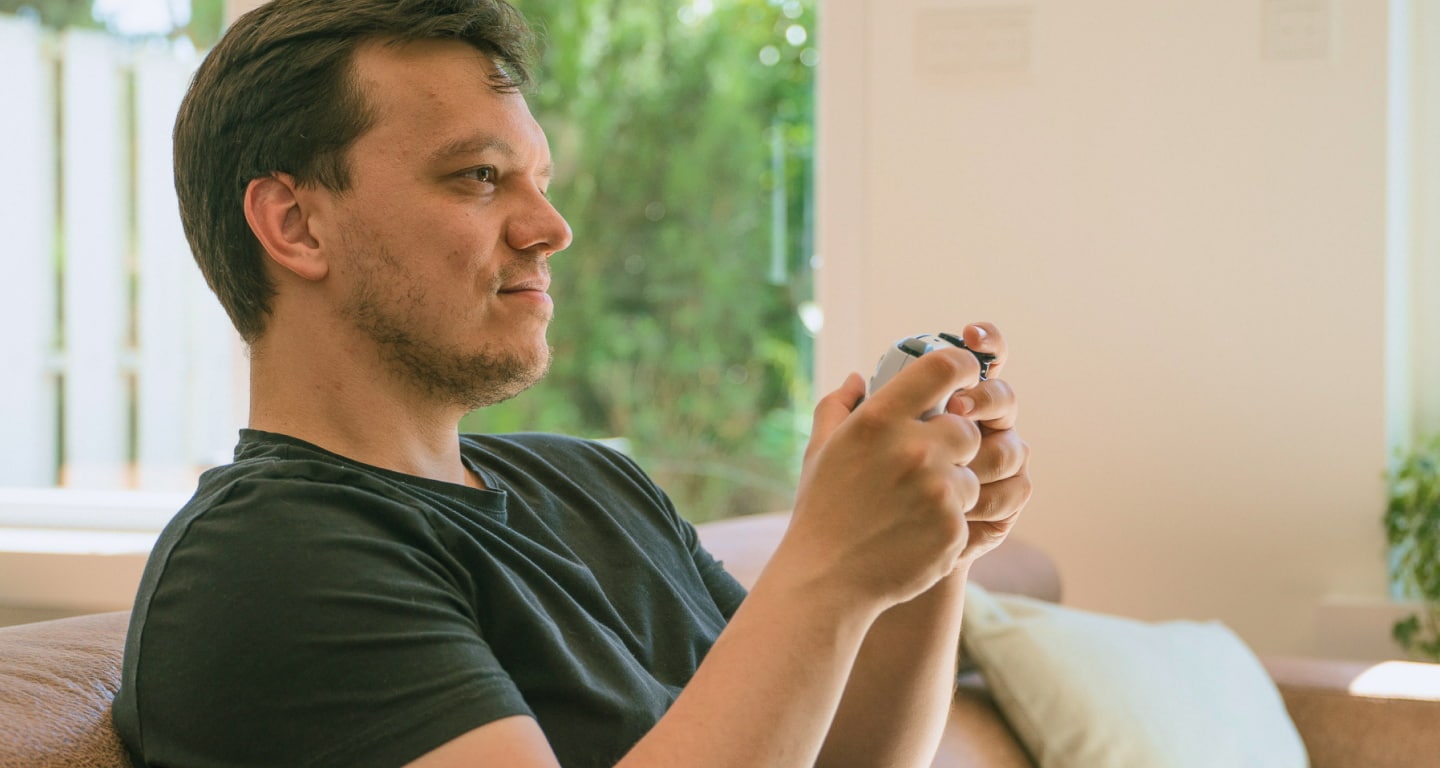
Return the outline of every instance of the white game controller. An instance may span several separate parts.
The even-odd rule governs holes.
[[[994,355],[969,349],[961,337],[947,333],[921,334],[901,339],[885,351],[878,362],[874,373],[868,383],[866,395],[867,399],[913,361],[927,353],[941,348],[954,347],[969,350],[981,364],[980,381],[986,380]],[[943,413],[949,400],[948,396],[941,402],[925,412],[921,418],[926,419]]]

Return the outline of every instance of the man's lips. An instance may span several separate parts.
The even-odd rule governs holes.
[[[529,280],[522,281],[504,286],[499,290],[499,293],[533,292],[548,293],[549,281],[542,279]]]
[[[528,304],[547,307],[553,307],[553,301],[548,293],[549,281],[546,277],[538,277],[504,284],[497,293],[497,295]]]

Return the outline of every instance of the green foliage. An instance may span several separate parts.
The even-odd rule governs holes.
[[[197,50],[207,50],[217,42],[225,23],[225,0],[191,0],[191,12],[188,24],[177,32],[189,37]]]
[[[1418,657],[1440,661],[1440,434],[1400,456],[1396,466],[1387,476],[1389,498],[1384,523],[1391,554],[1391,578],[1407,598],[1418,599],[1423,603],[1421,611],[1396,623],[1392,631],[1395,639],[1406,651]]]
[[[93,11],[94,0],[0,0],[0,13],[34,17],[43,25],[54,29],[81,28],[104,29],[106,25],[96,18]],[[169,39],[189,37],[196,50],[205,50],[217,41],[224,22],[225,0],[190,0],[190,20],[185,24],[158,34]]]
[[[0,0],[0,13],[36,18],[43,25],[57,29],[73,27],[94,28],[104,28],[94,17],[91,11],[93,0]]]
[[[515,400],[470,414],[461,428],[479,431],[541,430],[628,440],[630,453],[667,489],[684,515],[695,521],[780,508],[790,504],[804,438],[796,414],[809,414],[811,342],[797,318],[797,306],[812,295],[808,219],[813,69],[785,36],[791,25],[814,30],[813,1],[716,0],[708,16],[679,0],[521,0],[516,4],[542,32],[544,49],[531,106],[550,138],[557,171],[550,196],[572,225],[576,241],[552,260],[556,318],[550,332],[555,361],[545,381]],[[772,283],[771,198],[779,183],[787,204],[784,281]],[[778,129],[788,160],[782,178],[772,173],[772,142]]]

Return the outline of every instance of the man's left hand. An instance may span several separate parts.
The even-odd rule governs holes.
[[[948,401],[947,410],[976,422],[981,428],[982,437],[979,452],[969,465],[981,482],[979,501],[966,516],[970,529],[969,539],[961,558],[970,561],[998,546],[1010,532],[1032,493],[1028,471],[1029,447],[1014,429],[1018,412],[1018,404],[1014,391],[1004,380],[997,377],[1007,359],[1007,348],[1003,337],[992,323],[977,323],[964,328],[964,340],[971,350],[996,355],[989,369],[989,378],[972,389],[957,393]]]

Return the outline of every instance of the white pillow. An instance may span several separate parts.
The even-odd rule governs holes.
[[[1175,622],[1156,624],[1085,612],[1019,596],[992,594],[972,583],[967,590],[962,638],[965,649],[983,673],[997,705],[1040,768],[1303,768],[1309,764],[1305,749],[1279,693],[1258,659],[1233,632],[1220,623]]]

